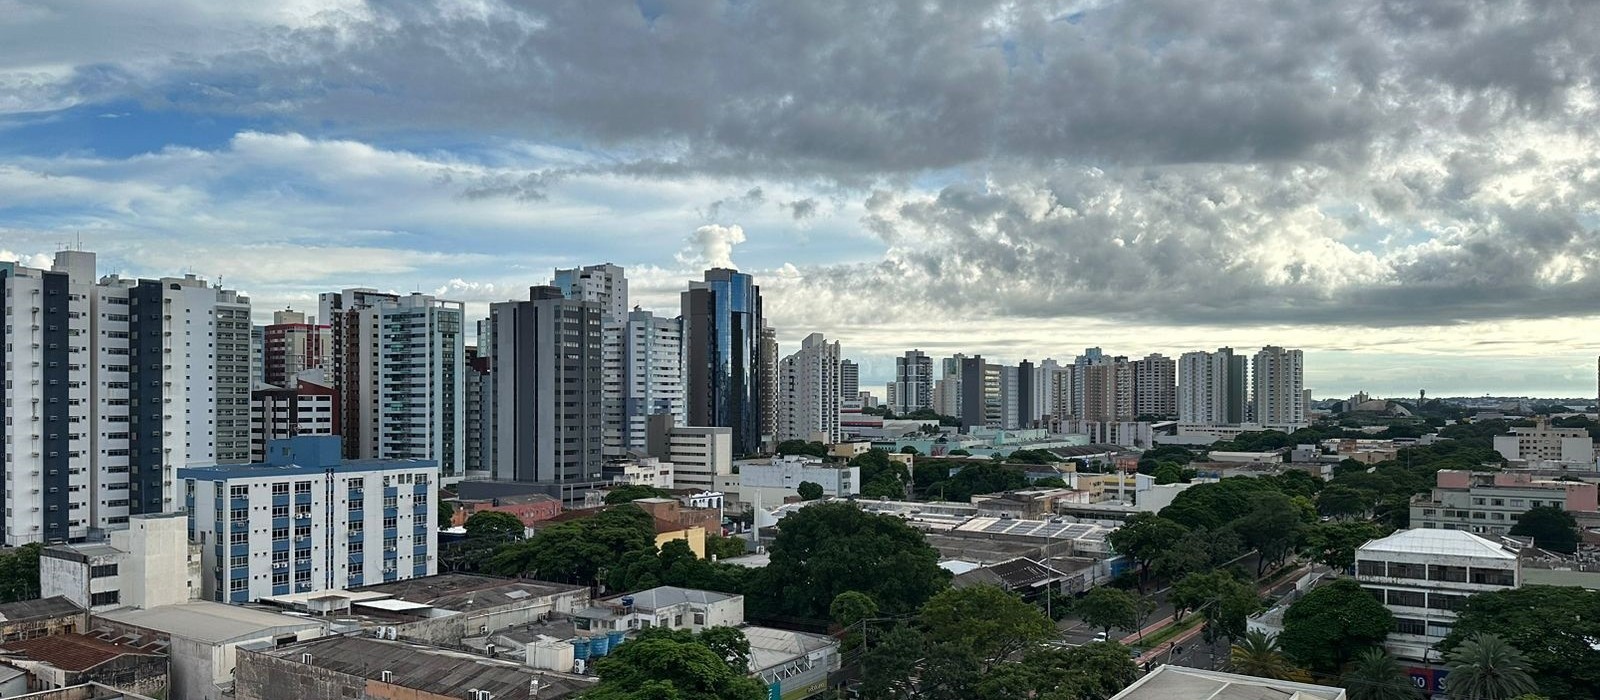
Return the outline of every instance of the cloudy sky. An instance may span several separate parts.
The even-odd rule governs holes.
[[[610,0],[217,3],[207,0],[0,0],[0,259],[32,259],[78,241],[101,254],[102,271],[151,276],[193,271],[250,292],[261,316],[285,305],[311,309],[317,292],[352,285],[443,293],[479,309],[548,280],[552,267],[611,261],[628,266],[637,304],[673,312],[678,291],[708,263],[731,264],[758,275],[785,345],[814,330],[836,337],[880,381],[901,349],[982,352],[1007,360],[1071,357],[1089,344],[1127,355],[1273,343],[1307,349],[1307,384],[1321,397],[1353,393],[1594,395],[1600,339],[1600,2],[1428,0],[1176,0],[1104,1]]]

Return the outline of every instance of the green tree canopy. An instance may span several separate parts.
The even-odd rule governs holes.
[[[1073,612],[1087,624],[1108,634],[1114,628],[1132,631],[1138,616],[1138,599],[1133,594],[1123,590],[1107,586],[1100,586],[1090,590],[1073,605]]]
[[[501,547],[484,567],[485,571],[501,575],[528,575],[545,580],[590,583],[597,581],[603,570],[625,560],[630,552],[654,552],[655,534],[653,520],[649,514],[633,505],[613,506],[588,518],[560,523],[539,529],[531,539]]]
[[[1242,637],[1237,639],[1230,648],[1228,670],[1233,672],[1257,677],[1298,682],[1310,682],[1310,676],[1306,671],[1294,665],[1281,650],[1277,636],[1259,631],[1249,631]]]
[[[1282,648],[1290,658],[1317,671],[1331,673],[1336,671],[1363,649],[1381,644],[1393,626],[1393,615],[1369,593],[1362,589],[1353,579],[1341,578],[1317,588],[1289,607],[1284,616],[1284,631],[1279,638]]]
[[[779,443],[775,448],[778,455],[803,455],[821,458],[828,456],[828,447],[821,442],[798,440],[786,440]]]
[[[1445,660],[1449,669],[1448,687],[1450,695],[1477,700],[1506,700],[1538,690],[1538,686],[1528,671],[1530,664],[1520,651],[1495,634],[1477,633],[1465,639],[1447,653]],[[1591,693],[1597,689],[1589,688]]]
[[[935,644],[956,646],[964,653],[977,658],[985,671],[1020,651],[1054,635],[1055,626],[1038,607],[1025,602],[1020,597],[994,586],[980,585],[961,588],[948,588],[936,594],[923,605],[918,619],[929,641]]]
[[[1528,510],[1519,517],[1515,526],[1510,530],[1510,534],[1533,537],[1536,546],[1555,552],[1572,553],[1576,551],[1579,538],[1576,518],[1561,508],[1546,506],[1540,506]]]
[[[824,496],[824,489],[820,484],[809,481],[802,481],[797,488],[798,495],[804,501],[810,501],[819,499]]]
[[[764,700],[768,691],[761,682],[748,676],[747,661],[741,661],[739,652],[742,643],[742,659],[748,660],[749,644],[737,630],[713,628],[699,635],[692,635],[686,632],[655,628],[643,631],[635,639],[621,645],[611,654],[597,661],[595,668],[601,681],[581,697],[587,700]]]
[[[1154,472],[1154,477],[1156,485],[1163,485],[1177,483],[1182,480],[1182,467],[1178,464],[1174,462],[1159,462]]]
[[[1139,671],[1132,661],[1126,647],[1113,642],[1096,642],[1069,649],[1037,648],[1025,654],[1020,661],[1002,665],[984,677],[974,686],[973,700],[1016,700],[1020,698],[1040,698],[1044,700],[1106,700],[1138,679]]]
[[[1600,650],[1592,646],[1600,637],[1600,592],[1581,588],[1532,585],[1519,588],[1482,593],[1470,597],[1459,612],[1451,634],[1436,646],[1442,650],[1452,650],[1472,636],[1486,633],[1497,634],[1528,657],[1529,672],[1538,680],[1543,694],[1556,698],[1600,698]]]
[[[1117,552],[1127,555],[1139,565],[1141,572],[1141,591],[1143,577],[1148,575],[1150,564],[1164,552],[1175,546],[1188,530],[1185,526],[1154,513],[1138,513],[1130,518],[1120,527],[1109,534],[1108,542]]]
[[[1348,570],[1354,566],[1355,552],[1363,543],[1385,535],[1385,529],[1377,524],[1369,521],[1332,521],[1318,523],[1307,530],[1304,540],[1304,549],[1319,562],[1339,570]]]
[[[0,602],[12,602],[40,598],[40,566],[39,562],[42,545],[38,543],[27,543],[0,553]]]
[[[454,514],[454,507],[452,503],[445,500],[441,499],[437,501],[436,513],[437,525],[440,531],[451,527]]]
[[[1223,571],[1212,571],[1204,573],[1193,573],[1176,582],[1169,591],[1168,600],[1178,612],[1193,610],[1199,612],[1207,621],[1209,639],[1215,639],[1219,634],[1236,640],[1245,636],[1246,618],[1260,607],[1259,597],[1252,586]]]
[[[517,539],[523,536],[525,527],[519,518],[509,513],[494,511],[480,511],[471,515],[465,522],[466,535],[471,538],[483,538],[501,540]]]
[[[896,517],[867,513],[848,501],[812,505],[785,516],[770,550],[770,564],[758,571],[750,596],[757,611],[818,621],[827,619],[833,598],[846,591],[861,591],[871,596],[885,612],[896,614],[911,612],[948,584],[949,573],[938,566],[938,553],[926,543],[921,533]]]
[[[648,498],[669,498],[673,495],[666,490],[646,485],[630,484],[612,488],[605,493],[604,502],[609,505],[615,505],[629,503],[636,500]]]
[[[1422,694],[1411,685],[1411,681],[1395,659],[1380,647],[1366,648],[1356,656],[1350,668],[1341,678],[1341,685],[1347,689],[1350,700],[1420,700]]]
[[[1273,491],[1256,493],[1249,498],[1250,509],[1232,524],[1247,546],[1259,552],[1257,571],[1258,576],[1268,563],[1282,563],[1294,549],[1307,526],[1300,509],[1289,496]]]

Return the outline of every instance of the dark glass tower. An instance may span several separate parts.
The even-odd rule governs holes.
[[[744,455],[759,451],[762,439],[762,400],[765,378],[762,355],[762,307],[759,289],[750,275],[723,268],[706,270],[703,282],[694,282],[681,296],[684,331],[684,367],[687,423],[691,426],[728,427],[732,429],[733,454]]]

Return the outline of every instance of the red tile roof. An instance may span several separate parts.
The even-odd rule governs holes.
[[[123,644],[116,644],[80,634],[64,634],[3,643],[3,651],[9,655],[23,657],[46,663],[64,670],[76,672],[85,671],[126,654],[160,656],[147,647],[139,647]]]

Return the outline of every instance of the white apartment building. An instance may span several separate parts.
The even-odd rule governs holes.
[[[922,409],[933,408],[932,393],[934,378],[933,360],[920,350],[912,350],[895,359],[895,400],[890,403],[891,410],[898,414],[910,413]]]
[[[803,340],[800,350],[782,360],[779,365],[778,423],[777,440],[818,440],[830,445],[841,440],[839,421],[840,401],[840,347],[837,342],[829,343],[821,333],[812,333]]]
[[[1531,466],[1546,467],[1592,469],[1596,468],[1596,452],[1595,443],[1585,428],[1563,428],[1551,427],[1545,417],[1539,416],[1534,427],[1512,427],[1510,435],[1495,436],[1493,445],[1496,451],[1507,460],[1526,462]]]
[[[846,497],[860,494],[859,467],[838,467],[827,465],[818,459],[804,456],[791,455],[775,458],[768,463],[740,462],[739,474],[725,479],[737,479],[737,499],[744,504],[760,503],[768,507],[780,504],[787,498],[798,496],[799,485],[806,482],[817,483],[822,489],[825,497]],[[728,480],[724,485],[733,486]]]
[[[674,488],[707,491],[717,490],[719,477],[733,474],[732,428],[722,427],[674,426],[670,415],[658,415],[650,418],[650,455],[672,464]]]
[[[1252,363],[1252,414],[1254,422],[1267,425],[1302,426],[1306,424],[1306,409],[1303,376],[1304,364],[1302,351],[1297,349],[1286,349],[1275,346],[1265,346],[1255,354]]]
[[[43,549],[40,558],[41,597],[63,596],[94,613],[125,607],[145,608],[186,602],[199,596],[202,589],[199,547],[189,543],[187,514],[182,513],[132,515],[127,527],[109,532],[109,542],[52,545]]]
[[[647,449],[649,415],[672,414],[675,425],[686,425],[682,365],[682,325],[680,319],[663,317],[637,309],[628,314],[623,348],[622,411],[625,428],[622,447],[626,450],[640,451]]]
[[[1386,647],[1399,658],[1423,660],[1433,646],[1450,633],[1457,612],[1469,597],[1475,594],[1517,587],[1522,580],[1518,554],[1491,540],[1459,530],[1411,529],[1365,543],[1356,551],[1356,577],[1364,589],[1376,596],[1395,616],[1395,628],[1386,641]]]
[[[1215,352],[1187,352],[1180,356],[1177,367],[1177,409],[1180,425],[1220,425],[1245,423],[1245,375],[1244,358],[1235,356],[1229,347]]]
[[[95,280],[95,254],[82,251],[57,252],[50,270],[35,270],[8,263],[0,264],[0,288],[5,318],[5,380],[4,527],[6,544],[79,540],[96,530],[114,529],[126,524],[130,514],[174,511],[174,469],[194,463],[237,463],[249,459],[250,306],[247,298],[192,277],[134,280],[111,276]]]
[[[1133,415],[1174,416],[1178,413],[1176,386],[1177,362],[1158,353],[1132,362],[1133,396]]]
[[[358,400],[354,413],[356,425],[340,424],[347,440],[358,440],[355,450],[346,453],[360,459],[419,459],[437,461],[444,484],[459,481],[464,475],[465,453],[465,392],[464,305],[460,302],[440,300],[428,295],[415,293],[393,300],[380,300],[354,312],[357,331],[352,367],[345,367],[355,392],[341,388],[345,400]]]
[[[437,517],[433,498],[439,482],[439,467],[430,460],[382,460],[342,461],[338,437],[307,436],[272,442],[264,464],[194,467],[181,470],[190,528],[189,538],[200,545],[204,598],[221,602],[244,603],[266,597],[358,586],[437,574]]]
[[[609,461],[604,465],[603,474],[615,485],[644,486],[668,490],[675,489],[674,464],[656,458],[639,456],[626,459]]]

